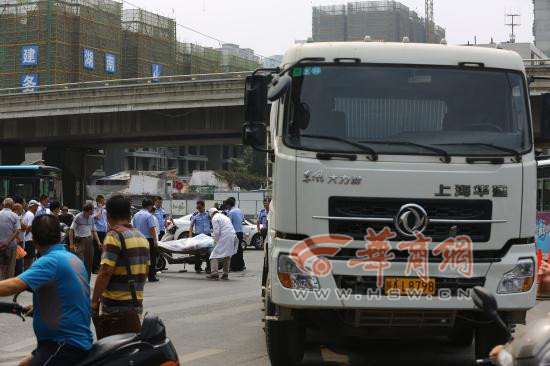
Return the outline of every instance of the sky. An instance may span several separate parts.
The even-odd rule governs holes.
[[[295,40],[311,38],[312,27],[311,22],[311,7],[317,5],[343,4],[347,1],[334,0],[154,0],[129,0],[129,4],[125,3],[124,8],[132,8],[131,4],[159,14],[175,18],[179,24],[201,32],[225,42],[238,44],[242,47],[254,49],[260,56],[269,56],[283,53]],[[517,42],[532,42],[533,8],[532,0],[434,0],[434,12],[435,22],[446,29],[448,44],[473,43],[476,36],[478,43],[489,43],[492,37],[496,41],[508,41],[511,30],[506,25],[506,13],[521,13],[521,23],[516,32]],[[218,47],[220,43],[179,26],[177,30],[179,40],[209,46]],[[402,0],[399,1],[424,16],[424,0]]]

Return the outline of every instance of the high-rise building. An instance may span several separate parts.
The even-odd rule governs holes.
[[[545,55],[550,55],[550,0],[534,0],[534,27],[533,27],[535,39],[535,43],[538,49],[540,49]]]
[[[351,2],[345,5],[334,5],[313,7],[313,40],[317,42],[338,41],[363,41],[367,35],[374,41],[401,42],[407,36],[411,42],[426,43],[426,33],[425,20],[416,13],[397,1],[363,1],[361,2]],[[445,36],[445,29],[436,25],[430,39],[435,43],[439,43]]]

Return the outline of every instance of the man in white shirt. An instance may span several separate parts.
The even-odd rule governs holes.
[[[21,222],[19,218],[12,210],[15,202],[10,198],[6,198],[3,202],[3,208],[0,212],[0,280],[5,280],[14,277],[16,258],[16,240],[19,234],[21,227]]]
[[[210,256],[211,264],[211,274],[207,278],[211,280],[219,280],[218,260],[223,260],[223,274],[221,278],[223,280],[228,280],[229,266],[231,257],[237,252],[237,245],[238,243],[233,225],[228,217],[219,213],[217,209],[212,208],[208,211],[211,218],[212,225],[213,227],[212,234],[215,244],[214,248]]]
[[[36,249],[33,242],[32,237],[32,223],[34,219],[36,213],[40,204],[35,200],[31,200],[28,204],[28,209],[24,215],[21,223],[22,229],[25,233],[24,242],[24,248],[27,254],[24,258],[24,270],[28,269],[32,264],[36,257]]]
[[[93,245],[98,245],[101,249],[101,243],[97,234],[93,216],[93,204],[87,204],[83,207],[83,211],[76,216],[71,226],[69,233],[70,251],[76,254],[84,263],[88,276],[88,281],[90,280],[92,271],[93,257]]]

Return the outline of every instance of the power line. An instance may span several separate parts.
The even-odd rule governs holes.
[[[209,35],[205,33],[184,25],[179,23],[176,20],[175,24],[180,27],[200,35],[204,37],[215,41],[221,44],[229,44],[232,42],[227,42],[213,36]],[[239,49],[245,53],[249,53],[255,56],[259,56],[260,58],[277,62],[279,62],[279,61],[262,55],[255,52],[252,52],[246,49]],[[126,0],[121,0],[122,2],[123,3],[138,9],[141,10],[146,10],[137,5],[133,4]]]

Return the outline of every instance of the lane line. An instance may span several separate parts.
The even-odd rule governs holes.
[[[153,306],[149,307],[145,307],[145,311],[153,313],[158,314],[166,313],[175,311],[186,310],[196,307],[201,307],[211,305],[221,304],[240,299],[259,298],[257,290],[247,292],[237,293],[233,295],[220,295],[213,298],[198,299],[185,302],[186,301],[181,301],[177,303],[173,304],[166,304]]]
[[[233,316],[243,313],[249,312],[260,309],[260,303],[253,303],[222,310],[219,310],[213,313],[208,314],[194,315],[187,316],[182,318],[178,318],[173,321],[178,322],[184,322],[194,324],[213,321],[221,318]]]
[[[179,362],[184,365],[189,362],[198,360],[207,357],[211,356],[225,352],[225,350],[219,349],[206,349],[192,353],[179,357]]]

